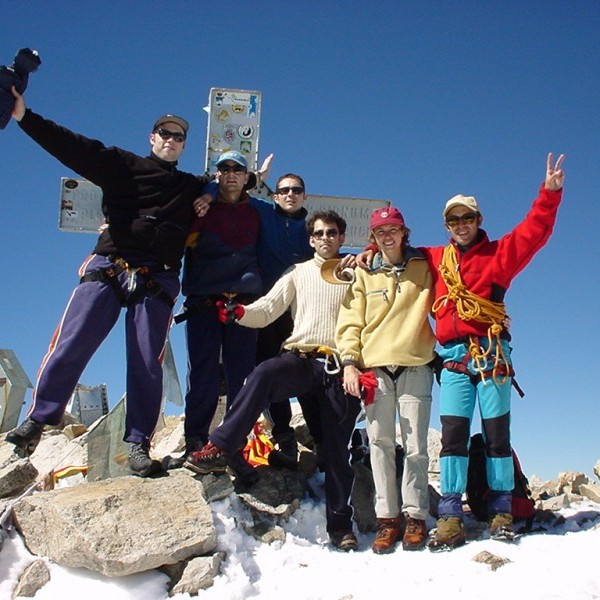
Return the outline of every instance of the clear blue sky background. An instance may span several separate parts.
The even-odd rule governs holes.
[[[32,109],[80,133],[144,154],[148,151],[148,133],[154,118],[167,111],[187,116],[191,122],[190,138],[179,166],[192,172],[203,169],[206,134],[206,106],[210,87],[257,89],[263,93],[260,156],[274,151],[273,175],[294,170],[305,177],[309,193],[389,199],[405,213],[415,245],[446,243],[440,212],[446,199],[457,193],[473,194],[480,200],[490,238],[500,237],[524,217],[544,176],[546,153],[566,153],[565,197],[553,238],[514,283],[507,297],[514,341],[514,361],[525,398],[513,397],[513,441],[527,472],[550,478],[560,470],[577,469],[590,474],[599,457],[598,324],[599,209],[597,180],[600,161],[599,1],[382,1],[374,2],[258,1],[250,3],[105,1],[2,2],[1,64],[10,63],[19,47],[38,48],[44,64],[32,77],[25,98]],[[40,149],[12,122],[0,134],[0,162],[2,217],[0,347],[14,350],[32,381],[77,277],[76,270],[95,243],[94,235],[58,232],[59,177],[73,174]],[[112,406],[124,391],[124,346],[121,322],[85,371],[82,384],[107,383]],[[183,385],[185,376],[184,337],[181,325],[171,335]],[[431,425],[439,428],[437,405]]]

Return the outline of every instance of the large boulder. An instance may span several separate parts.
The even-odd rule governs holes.
[[[67,567],[82,567],[110,576],[121,576],[152,569],[209,553],[215,549],[217,540],[210,508],[204,497],[202,484],[183,472],[159,479],[141,479],[133,476],[101,481],[37,494],[23,499],[14,507],[15,525],[23,536],[27,547],[34,554],[47,557],[54,562]]]

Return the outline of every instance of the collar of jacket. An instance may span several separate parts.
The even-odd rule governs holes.
[[[171,171],[175,170],[177,166],[178,162],[176,161],[172,162],[164,160],[160,158],[155,154],[152,151],[148,157],[148,158],[152,160],[160,165],[164,168]]]
[[[274,203],[274,207],[277,214],[290,219],[297,220],[301,220],[305,219],[308,214],[307,210],[303,207],[294,213],[289,213],[283,210],[280,205]]]
[[[425,259],[425,255],[419,249],[409,246],[407,246],[403,251],[404,262],[406,265],[410,260],[421,259]],[[389,263],[384,263],[382,255],[379,251],[374,257],[372,267],[368,270],[372,272],[379,270]]]

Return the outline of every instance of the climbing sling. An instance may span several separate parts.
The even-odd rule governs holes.
[[[481,379],[485,384],[485,368],[488,358],[493,358],[494,364],[490,375],[496,384],[501,385],[513,374],[511,366],[506,357],[501,344],[501,334],[504,329],[508,318],[504,303],[494,302],[481,297],[468,290],[464,284],[461,277],[454,247],[450,244],[445,247],[439,271],[448,289],[448,293],[436,299],[431,310],[434,314],[450,301],[456,304],[457,312],[460,319],[465,321],[472,320],[483,323],[489,324],[487,332],[488,346],[486,350],[482,348],[477,337],[469,336],[468,353],[473,360],[475,370],[479,373]],[[496,342],[494,351],[493,341]]]

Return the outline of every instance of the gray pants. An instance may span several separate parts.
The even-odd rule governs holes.
[[[428,489],[428,456],[427,441],[432,399],[431,394],[433,379],[432,369],[428,366],[406,368],[396,380],[379,367],[374,369],[378,382],[374,403],[366,407],[367,428],[375,490],[375,510],[377,518],[393,518],[398,516],[401,510],[416,519],[425,519],[429,510]],[[399,505],[398,491],[396,479],[396,428],[397,414],[399,418],[401,442],[405,455],[401,490],[402,506]]]

